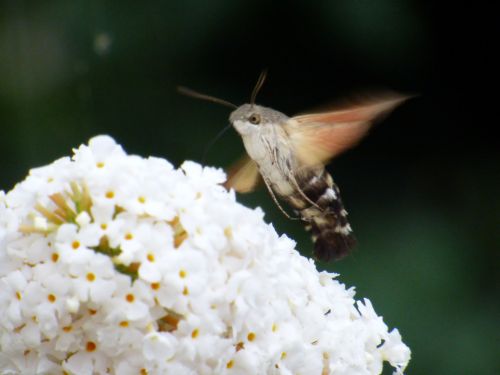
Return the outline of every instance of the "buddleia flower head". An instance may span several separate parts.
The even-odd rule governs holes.
[[[318,271],[313,261],[300,255],[295,248],[295,242],[285,235],[279,236],[271,225],[264,221],[262,209],[250,209],[237,202],[233,191],[226,191],[221,184],[226,180],[223,171],[187,161],[177,170],[165,159],[128,155],[110,136],[98,136],[76,149],[73,156],[62,158],[49,165],[31,170],[27,178],[7,193],[0,192],[0,374],[54,373],[84,374],[380,374],[385,360],[401,375],[409,360],[410,352],[396,329],[390,331],[367,299],[355,301],[355,291],[339,282],[336,274]]]

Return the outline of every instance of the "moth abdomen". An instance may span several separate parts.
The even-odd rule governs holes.
[[[296,208],[301,217],[307,222],[306,229],[311,232],[314,245],[314,254],[317,259],[325,261],[340,259],[349,253],[355,245],[356,241],[352,233],[351,227],[347,219],[347,212],[344,207],[341,199],[339,190],[328,172],[323,170],[320,175],[315,175],[306,179],[300,186],[303,193],[310,200],[309,204],[305,198],[300,199],[297,194],[291,202],[301,200],[301,207]]]

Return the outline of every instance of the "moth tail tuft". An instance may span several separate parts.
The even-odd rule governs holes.
[[[339,260],[349,254],[356,244],[356,240],[352,233],[342,233],[329,229],[324,229],[313,235],[314,249],[314,255],[316,259],[327,262],[332,260],[335,261]]]

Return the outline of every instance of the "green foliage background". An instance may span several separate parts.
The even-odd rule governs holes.
[[[390,327],[397,326],[414,353],[408,374],[500,374],[498,355],[498,292],[499,245],[498,152],[490,122],[481,120],[473,103],[481,92],[477,84],[486,80],[485,51],[488,47],[480,28],[470,26],[475,19],[474,7],[462,9],[439,2],[380,0],[289,1],[285,2],[212,0],[162,1],[106,1],[84,0],[35,2],[4,0],[0,4],[0,189],[9,190],[32,168],[52,162],[96,134],[109,133],[132,154],[163,156],[177,165],[185,159],[202,161],[205,148],[227,122],[228,109],[177,95],[175,85],[185,85],[240,104],[247,100],[261,68],[269,67],[269,78],[259,97],[259,102],[291,115],[369,88],[384,87],[418,95],[377,126],[360,146],[337,159],[329,167],[342,191],[359,244],[353,255],[338,263],[319,266],[340,273],[342,282],[357,286],[358,297],[369,297]],[[278,231],[295,238],[304,254],[310,254],[311,245],[300,224],[284,219],[264,190],[240,198],[249,206],[262,206]],[[208,152],[205,164],[227,166],[243,152],[241,141],[232,129]]]

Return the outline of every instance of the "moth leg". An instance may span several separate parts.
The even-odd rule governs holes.
[[[263,180],[274,202],[282,213],[289,219],[292,220],[301,220],[301,218],[297,217],[292,217],[282,208],[274,194],[267,180],[268,179],[263,178]]]
[[[302,190],[299,186],[296,180],[294,175],[292,173],[291,178],[291,180],[295,187],[299,193],[308,203],[317,208],[321,211],[323,211],[324,210],[320,207],[308,197],[307,196]]]

